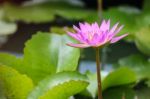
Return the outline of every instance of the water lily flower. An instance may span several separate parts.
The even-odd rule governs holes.
[[[76,32],[76,33],[71,32],[67,32],[67,34],[78,41],[80,42],[77,44],[70,43],[66,45],[68,45],[74,47],[80,48],[95,47],[100,47],[106,44],[113,43],[114,43],[120,40],[129,34],[124,34],[120,36],[116,36],[120,31],[123,27],[123,25],[119,26],[118,27],[119,23],[116,23],[111,29],[110,26],[110,20],[103,20],[100,26],[96,22],[92,24],[86,23],[88,22],[83,23],[79,23],[79,29],[78,27],[74,25],[73,27]]]

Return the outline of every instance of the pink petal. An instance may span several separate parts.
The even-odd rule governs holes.
[[[96,47],[99,47],[104,45],[105,43],[106,42],[101,42],[97,44]]]
[[[78,26],[73,25],[73,29],[77,31],[78,32],[82,31],[77,27]]]
[[[103,45],[109,41],[109,39],[107,33],[104,33],[101,38],[100,40],[99,38],[99,43],[96,45],[100,46]]]
[[[105,20],[103,20],[100,26],[100,30],[102,31],[106,30],[107,25]]]
[[[107,22],[108,29],[109,31],[110,25],[110,18]]]
[[[97,45],[97,46],[101,46],[107,43],[108,41],[109,43],[109,39],[106,39],[105,38],[101,39],[101,40]]]
[[[78,37],[77,33],[75,33],[67,32],[68,35],[75,39],[79,41],[80,41],[82,40]]]
[[[85,30],[85,25],[83,23],[79,23],[80,30],[83,31]]]
[[[117,28],[119,23],[116,23],[111,29],[109,33],[114,33],[116,29]]]
[[[112,33],[110,31],[108,35],[109,39],[112,39],[116,34],[120,32],[120,30],[125,26],[123,25],[121,26],[116,30]]]
[[[91,25],[88,23],[86,22],[84,23],[85,27],[89,27],[90,29]]]
[[[120,32],[120,31],[124,26],[125,25],[121,25],[115,32],[114,35],[115,35]]]
[[[86,38],[86,43],[90,45],[95,46],[96,44],[99,40],[98,34],[94,34],[91,40],[87,39]]]
[[[99,26],[97,22],[96,22],[92,24],[92,28],[97,34],[99,31]]]
[[[92,27],[92,29],[96,29],[99,28],[98,24],[96,22],[91,25]]]
[[[91,31],[92,29],[92,27],[89,23],[85,22],[84,25],[84,31],[83,32]]]
[[[110,43],[114,43],[120,40],[128,35],[129,34],[124,34],[124,35],[117,37],[112,38],[112,41],[111,39]]]
[[[84,33],[84,36],[86,32],[87,34],[87,32],[90,28],[89,24],[88,26],[86,22],[86,26],[84,22],[84,25],[83,23],[79,23],[80,29],[81,32]]]
[[[84,44],[76,44],[68,43],[70,44],[66,44],[69,46],[79,48],[85,48],[90,47],[90,45]]]

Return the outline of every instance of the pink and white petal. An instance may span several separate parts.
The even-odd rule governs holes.
[[[108,30],[110,29],[110,18],[107,22]]]
[[[100,36],[99,34],[99,42],[101,42],[105,41],[105,39],[107,36],[107,32],[105,31],[106,32],[102,32]]]
[[[106,39],[105,41],[100,42],[97,44],[97,48],[98,47],[105,45],[108,41]]]
[[[99,26],[97,22],[96,22],[92,24],[92,28],[95,32],[96,33],[100,32],[99,31]]]
[[[86,27],[85,26],[84,24],[80,22],[79,24],[80,30],[82,30]]]
[[[87,28],[85,24],[83,23],[79,23],[79,25],[81,32],[85,32],[88,31],[86,30],[90,28]]]
[[[86,48],[91,46],[87,44],[78,44],[68,43],[67,45],[72,47],[79,48]]]
[[[86,22],[84,23],[85,27],[84,25],[84,31],[83,32],[91,31],[92,30],[92,26],[88,23]]]
[[[117,28],[119,23],[117,23],[110,29],[109,33],[112,33],[110,34],[114,33]]]
[[[91,25],[89,23],[85,22],[84,23],[85,27],[91,27]]]
[[[108,26],[105,20],[103,20],[101,25],[100,26],[100,31],[106,31],[108,28]]]
[[[123,24],[122,26],[121,26],[112,33],[110,32],[109,31],[108,36],[109,40],[110,40],[116,36],[116,33],[117,35],[124,26]]]
[[[73,29],[78,32],[82,31],[77,27],[78,26],[73,25]]]
[[[100,46],[104,45],[105,44],[110,41],[110,39],[107,34],[108,33],[104,33],[100,40],[99,41],[97,45]]]
[[[94,46],[99,40],[98,34],[94,34],[92,38],[92,39],[89,40],[88,38],[86,41],[86,43],[90,45]]]
[[[95,29],[99,29],[99,26],[97,22],[96,22],[92,24],[92,27]]]
[[[120,31],[124,26],[125,25],[121,25],[114,33],[114,35],[115,35],[120,32]]]
[[[112,41],[111,39],[110,43],[114,43],[120,40],[128,35],[129,34],[124,34],[124,35],[112,38]]]
[[[78,34],[76,33],[67,32],[68,35],[75,39],[79,41],[81,40],[78,36]]]

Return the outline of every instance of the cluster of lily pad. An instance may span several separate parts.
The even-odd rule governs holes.
[[[6,53],[0,53],[0,99],[62,99],[67,99],[73,96],[76,98],[80,97],[82,99],[92,99],[96,97],[97,93],[96,74],[88,71],[82,75],[77,69],[80,55],[80,50],[66,46],[66,43],[71,40],[74,42],[72,39],[64,35],[46,33],[40,32],[35,35],[29,40],[26,42],[23,55],[22,57],[17,57],[14,55]],[[113,69],[105,76],[102,69],[102,84],[104,99],[121,99],[123,95],[128,99],[134,99],[136,96],[140,99],[149,99],[150,85],[150,72],[149,74],[150,66],[149,56],[150,54],[150,41],[149,37],[150,33],[150,26],[149,0],[144,0],[144,5],[142,10],[135,8],[123,7],[119,7],[111,8],[103,12],[104,18],[108,18],[115,22],[119,21],[127,27],[121,32],[126,32],[130,31],[128,37],[124,40],[128,43],[132,43],[136,45],[139,51],[145,54],[128,56],[120,59],[113,65]],[[75,19],[77,20],[82,19],[89,22],[93,21],[98,20],[97,16],[97,12],[94,10],[85,10],[81,2],[80,5],[75,5],[64,0],[64,2],[58,0],[58,1],[52,3],[51,1],[45,3],[41,3],[37,4],[20,6],[9,4],[7,3],[0,7],[0,23],[3,26],[0,33],[4,33],[8,34],[16,31],[17,27],[16,21],[22,21],[26,23],[42,23],[52,21],[55,19],[54,15],[59,15],[68,19]],[[51,28],[51,30],[59,32],[63,34],[61,28]]]

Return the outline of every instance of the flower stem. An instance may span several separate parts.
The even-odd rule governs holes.
[[[97,11],[98,9],[98,15],[101,22],[102,20],[102,0],[97,0],[97,7],[98,5]]]
[[[102,99],[102,90],[101,77],[101,71],[100,73],[101,69],[100,61],[99,52],[99,48],[97,46],[96,51],[96,58],[97,72],[97,78],[98,92],[98,99]]]

